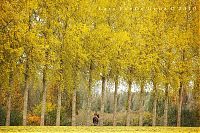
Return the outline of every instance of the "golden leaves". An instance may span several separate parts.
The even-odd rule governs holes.
[[[190,25],[195,25],[193,21],[198,22],[191,19],[196,17],[186,11],[179,12],[178,10],[172,12],[161,10],[125,10],[125,7],[137,6],[145,8],[149,6],[159,8],[160,5],[164,5],[168,8],[174,5],[173,1],[168,2],[166,1],[160,2],[146,1],[141,3],[140,1],[118,1],[114,0],[92,1],[60,0],[51,1],[47,0],[44,2],[33,0],[26,1],[20,0],[10,2],[3,0],[1,16],[1,22],[6,28],[1,32],[2,42],[4,46],[0,46],[0,62],[4,62],[11,60],[14,62],[19,62],[19,58],[22,58],[22,63],[26,62],[29,54],[33,65],[40,70],[46,63],[53,72],[63,68],[59,65],[64,65],[67,75],[69,75],[68,83],[73,85],[71,78],[74,70],[79,70],[86,69],[91,60],[94,62],[96,75],[99,76],[99,73],[105,72],[107,74],[111,71],[123,73],[122,77],[127,76],[127,70],[131,68],[135,72],[130,76],[149,78],[153,70],[157,71],[160,81],[168,80],[170,76],[177,79],[177,72],[191,73],[193,68],[189,65],[193,62],[181,60],[181,53],[184,49],[186,52],[185,56],[188,60],[192,58],[191,44],[196,45],[198,36],[193,34],[195,30]],[[49,52],[48,58],[45,57],[46,52]],[[15,9],[18,5],[17,12],[15,12]],[[176,8],[179,3],[175,3]],[[198,64],[199,61],[193,61]],[[121,6],[124,10],[120,10]],[[165,71],[164,75],[161,73]]]

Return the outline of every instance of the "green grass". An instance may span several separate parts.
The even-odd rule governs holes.
[[[120,126],[115,127],[111,126],[102,126],[104,127],[98,126],[97,127],[91,126],[92,127],[80,126],[75,127],[69,126],[62,126],[58,127],[54,126],[42,126],[44,127],[36,126],[25,126],[27,127],[19,126],[11,126],[7,127],[5,126],[1,126],[0,129],[0,133],[12,132],[48,132],[52,133],[59,132],[64,132],[71,133],[75,132],[84,133],[90,132],[95,133],[93,132],[107,133],[111,132],[116,133],[125,133],[123,132],[132,133],[138,132],[141,133],[153,133],[157,132],[168,133],[200,133],[200,127],[142,127],[132,126],[128,127]]]

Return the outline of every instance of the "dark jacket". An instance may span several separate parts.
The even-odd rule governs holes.
[[[97,116],[94,116],[93,118],[93,122],[94,126],[97,126],[99,121]]]

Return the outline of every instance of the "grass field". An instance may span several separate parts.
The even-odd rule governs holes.
[[[142,133],[151,133],[155,132],[170,133],[200,133],[200,127],[194,127],[196,128],[188,127],[129,127],[117,126],[119,127],[106,126],[102,127],[98,126],[97,127],[91,126],[92,127],[80,126],[75,127],[67,126],[62,126],[58,127],[54,126],[42,126],[44,127],[36,126],[25,126],[27,127],[19,126],[12,126],[8,127],[4,126],[1,126],[0,129],[0,133],[15,132],[43,132],[47,133],[64,132],[71,133],[75,132],[85,133],[89,132],[90,133],[98,132],[103,133],[107,133],[111,132],[118,133],[125,133],[123,132],[133,133],[137,132]]]

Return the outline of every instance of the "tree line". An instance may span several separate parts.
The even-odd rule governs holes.
[[[100,108],[101,126],[104,122],[106,84],[107,80],[114,82],[113,126],[117,125],[116,115],[117,113],[117,97],[121,79],[125,81],[127,85],[126,112],[126,126],[129,126],[132,120],[131,115],[131,109],[132,91],[133,85],[137,85],[139,89],[138,112],[138,126],[144,125],[143,119],[146,88],[148,84],[152,84],[153,103],[152,126],[156,126],[157,109],[158,105],[157,103],[160,93],[160,89],[163,94],[164,104],[163,125],[168,126],[169,98],[175,95],[177,108],[176,125],[181,127],[181,116],[183,108],[183,99],[185,92],[192,91],[192,96],[194,100],[193,109],[199,112],[200,102],[200,84],[199,31],[199,11],[189,10],[140,10],[136,11],[132,10],[99,10],[99,7],[110,7],[118,9],[118,7],[128,8],[133,6],[138,7],[170,7],[189,6],[194,7],[198,6],[198,1],[184,0],[180,2],[174,0],[159,2],[145,0],[142,4],[139,0],[122,2],[116,0],[112,1],[106,0],[99,1],[49,0],[2,0],[1,5],[1,23],[0,68],[1,74],[0,78],[1,104],[6,111],[6,120],[5,125],[10,126],[12,107],[16,107],[22,110],[22,125],[27,125],[28,109],[32,106],[40,108],[40,125],[44,127],[47,108],[52,105],[47,103],[47,99],[54,96],[54,102],[56,99],[56,121],[55,125],[59,126],[61,122],[62,98],[64,91],[68,92],[67,97],[71,108],[71,125],[75,127],[77,120],[77,104],[78,90],[84,86],[86,98],[86,121],[85,125],[90,125],[90,117],[91,113],[93,88],[97,82],[101,81],[101,91]],[[30,95],[30,90],[39,89],[42,93],[33,93],[36,95],[41,94],[39,100],[39,106],[35,105],[36,101],[31,105],[29,101],[36,96]],[[50,92],[52,96],[48,96]]]

